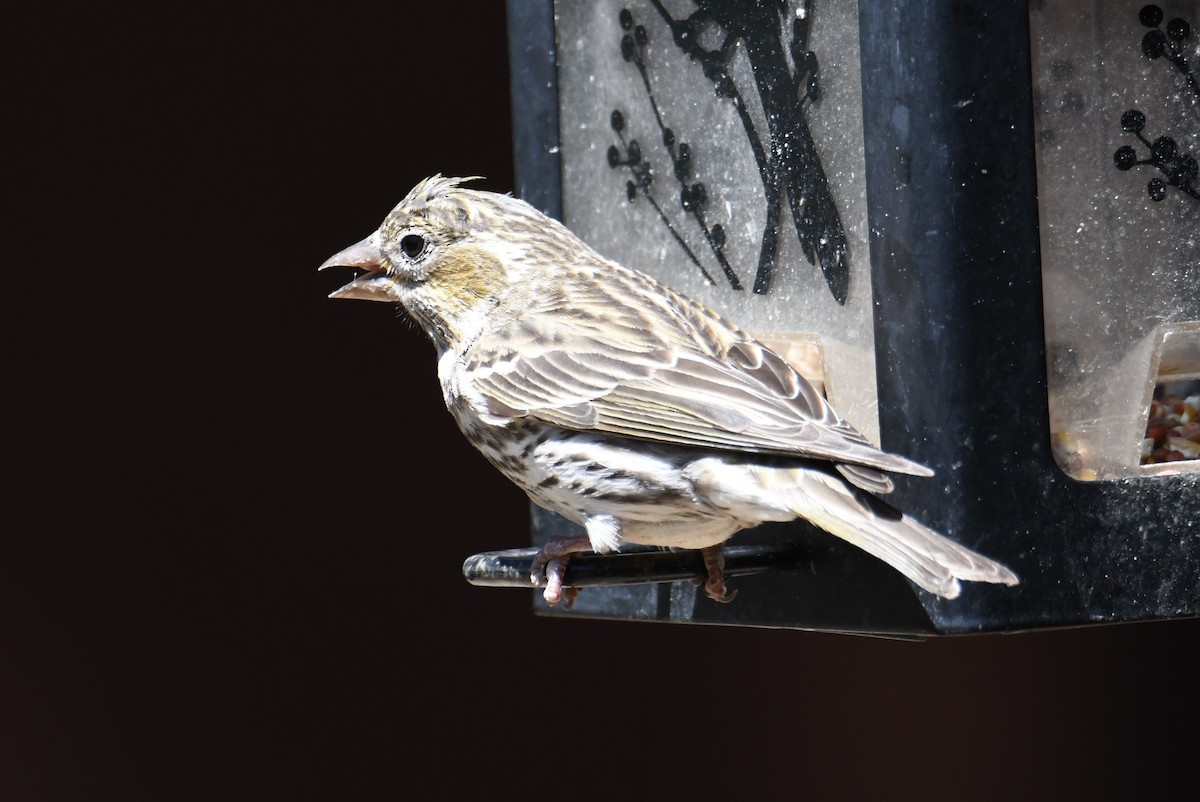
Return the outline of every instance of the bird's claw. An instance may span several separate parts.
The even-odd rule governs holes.
[[[564,600],[564,609],[571,609],[580,591],[579,588],[564,585],[566,568],[572,556],[589,548],[590,544],[586,537],[577,538],[553,538],[540,549],[533,559],[530,576],[531,584],[535,587],[544,587],[543,597],[547,604],[552,606]]]
[[[727,604],[733,601],[737,594],[737,590],[728,591],[722,578],[714,582],[711,578],[704,583],[704,589],[706,594],[712,601],[723,604]]]
[[[535,587],[545,586],[543,592],[543,597],[548,605],[553,606],[561,600],[564,601],[563,609],[567,610],[571,609],[580,592],[579,588],[564,585],[565,572],[569,557],[553,558],[544,563],[545,571],[543,575],[539,567],[531,576],[531,581]]]
[[[703,587],[707,596],[715,602],[725,604],[732,602],[738,591],[728,591],[723,574],[724,562],[723,546],[718,545],[702,549],[701,552],[706,571],[708,577],[703,582]]]
[[[563,585],[568,558],[555,558],[548,561],[545,567],[545,588],[543,592],[543,596],[548,605],[553,606],[561,600],[563,595]]]

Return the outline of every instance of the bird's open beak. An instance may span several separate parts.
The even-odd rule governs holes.
[[[366,272],[330,294],[329,298],[342,298],[392,302],[400,300],[395,293],[395,284],[389,277],[382,251],[379,245],[379,233],[375,232],[365,239],[345,249],[331,257],[321,264],[318,270],[334,267],[360,268]]]

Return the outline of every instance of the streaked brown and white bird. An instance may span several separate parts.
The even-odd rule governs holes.
[[[1013,585],[1019,580],[1008,568],[960,545],[874,497],[893,490],[887,471],[930,477],[929,468],[879,449],[844,420],[788,362],[725,317],[641,273],[602,257],[565,227],[512,196],[464,188],[465,179],[435,176],[420,182],[369,237],[329,258],[321,267],[346,266],[366,271],[329,296],[399,303],[430,337],[438,354],[438,373],[446,405],[469,441],[535,503],[585,527],[586,537],[555,538],[540,551],[532,579],[552,604],[562,599],[566,561],[576,552],[618,550],[623,543],[702,550],[709,575],[704,589],[715,601],[729,600],[721,570],[721,546],[735,533],[763,522],[802,518],[885,561],[923,589],[950,599],[960,594],[959,579]]]

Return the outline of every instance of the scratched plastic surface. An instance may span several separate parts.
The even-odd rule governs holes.
[[[1162,3],[1157,14],[1141,0],[1033,4],[1030,12],[1050,418],[1054,453],[1060,465],[1075,478],[1096,479],[1200,469],[1200,460],[1140,466],[1149,409],[1155,381],[1200,379],[1200,182],[1195,175],[1196,156],[1200,156],[1200,46],[1200,2]],[[1171,57],[1175,53],[1189,66],[1191,76]],[[1179,22],[1184,20],[1191,30],[1183,37]]]

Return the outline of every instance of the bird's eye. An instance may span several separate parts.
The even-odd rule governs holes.
[[[424,250],[426,246],[426,241],[422,236],[415,234],[407,234],[400,241],[400,247],[404,253],[408,258],[413,259],[420,255]]]

